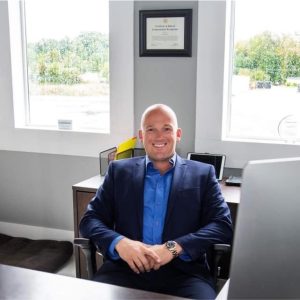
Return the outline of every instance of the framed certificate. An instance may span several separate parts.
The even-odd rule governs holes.
[[[192,31],[192,9],[174,9],[170,10],[141,10],[139,13],[139,49],[140,56],[192,56],[192,41],[191,37]]]

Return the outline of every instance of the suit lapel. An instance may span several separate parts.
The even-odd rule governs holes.
[[[176,200],[177,191],[181,189],[184,179],[186,173],[186,169],[187,167],[185,162],[177,155],[177,158],[171,186],[169,196],[167,209],[165,221],[164,228],[167,226],[171,216]]]
[[[137,210],[136,210],[139,228],[138,227],[139,237],[138,237],[141,241],[143,234],[143,214],[144,208],[143,210],[144,202],[144,188],[145,166],[145,158],[141,158],[143,159],[138,160],[134,166],[133,167],[133,187],[134,193],[133,197],[135,198],[135,202],[137,206]]]

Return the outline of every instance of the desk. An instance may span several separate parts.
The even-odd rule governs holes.
[[[238,205],[240,201],[240,197],[241,189],[239,186],[227,186],[226,187],[225,182],[224,180],[220,183],[221,187],[222,193],[226,201],[231,212],[232,221],[233,225],[233,228],[235,228],[236,220],[237,215]]]
[[[98,175],[83,181],[77,184],[73,185],[72,190],[73,188],[73,201],[74,223],[74,238],[79,237],[79,223],[85,211],[87,206],[90,201],[94,196],[99,186],[102,184],[104,177],[101,177]],[[81,250],[75,247],[74,255],[75,259],[76,269],[76,278],[88,278],[87,274],[85,261],[84,256]]]
[[[229,285],[230,283],[230,279],[228,279],[221,290],[217,296],[215,300],[227,300],[228,296]]]
[[[81,279],[32,270],[9,266],[0,264],[0,300],[39,300],[43,299],[48,300],[65,300],[70,299],[74,300],[99,299],[111,300],[122,299],[184,299],[177,297],[144,291],[120,287],[112,285]]]
[[[79,237],[78,225],[83,214],[89,202],[94,196],[98,188],[103,181],[103,178],[98,175],[81,182],[73,185],[73,199],[74,221],[74,231],[75,237]],[[228,204],[231,214],[233,222],[233,226],[235,226],[236,220],[237,210],[240,197],[240,187],[232,186],[227,186],[221,181],[221,189],[225,199]],[[84,257],[80,250],[75,249],[76,275],[79,278],[87,278],[87,274],[85,264]]]

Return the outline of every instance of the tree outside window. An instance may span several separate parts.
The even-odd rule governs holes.
[[[28,125],[40,127],[58,128],[60,121],[67,121],[70,126],[63,128],[81,131],[90,131],[109,132],[109,46],[108,23],[108,1],[56,1],[46,0],[42,1],[26,0],[23,8],[24,12],[23,24],[26,34],[26,48],[28,96],[27,101]]]

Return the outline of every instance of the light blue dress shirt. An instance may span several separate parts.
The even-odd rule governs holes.
[[[146,172],[144,188],[144,198],[143,241],[146,244],[153,245],[162,243],[162,236],[167,207],[168,198],[174,171],[174,169],[176,158],[176,154],[170,159],[170,163],[172,166],[167,172],[162,175],[160,173],[157,169],[155,169],[152,162],[146,156]]]

